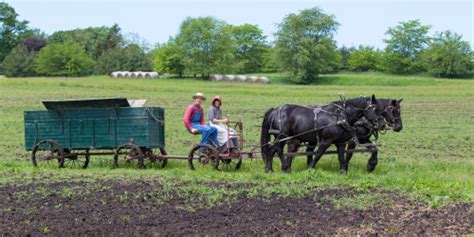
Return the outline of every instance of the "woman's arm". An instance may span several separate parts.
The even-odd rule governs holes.
[[[207,117],[209,122],[214,123],[215,123],[214,120],[215,115],[214,114],[214,110],[212,106],[211,106],[208,111],[208,115]]]
[[[214,124],[227,123],[228,121],[228,119],[218,119],[215,112],[213,107],[211,107],[208,111],[208,121],[214,123]]]

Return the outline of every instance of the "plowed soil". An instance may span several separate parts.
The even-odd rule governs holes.
[[[334,204],[339,200],[349,200],[360,193],[352,190],[334,189],[320,190],[303,197],[281,197],[277,196],[262,198],[243,195],[228,202],[221,201],[211,206],[200,194],[182,195],[178,192],[161,193],[162,188],[159,183],[106,181],[96,182],[54,183],[0,186],[0,236],[36,236],[45,235],[60,236],[83,235],[93,236],[166,235],[227,235],[236,236],[269,235],[340,235],[355,234],[370,235],[374,234],[421,235],[458,235],[472,233],[474,224],[474,203],[455,204],[432,209],[399,193],[391,192],[379,192],[378,196],[386,201],[360,208]]]

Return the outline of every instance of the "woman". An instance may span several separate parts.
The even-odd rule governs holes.
[[[215,96],[212,101],[212,105],[208,111],[208,121],[210,126],[216,128],[218,132],[217,135],[217,140],[220,147],[222,147],[227,144],[228,138],[231,138],[230,148],[236,148],[238,144],[237,145],[237,140],[235,135],[236,133],[234,129],[228,128],[227,124],[229,121],[227,118],[223,119],[222,114],[220,107],[222,103],[220,96]]]

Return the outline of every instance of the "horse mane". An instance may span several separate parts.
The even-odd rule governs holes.
[[[383,98],[381,99],[377,99],[377,103],[384,107],[387,105],[389,105],[391,103],[392,99],[389,99]]]
[[[359,107],[361,105],[366,105],[368,100],[370,100],[370,97],[361,96],[361,97],[352,98],[350,99],[346,99],[345,103],[351,105],[355,107]],[[337,101],[331,102],[338,105],[342,105],[343,103],[343,101],[339,100]]]

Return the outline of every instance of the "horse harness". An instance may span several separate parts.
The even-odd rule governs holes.
[[[331,103],[334,105],[338,108],[336,112],[332,112],[325,110],[320,106],[313,108],[314,118],[314,130],[320,130],[329,127],[336,126],[340,126],[347,131],[350,135],[352,140],[357,144],[358,144],[358,140],[356,135],[355,130],[349,123],[347,118],[346,105],[345,100],[343,100],[343,105],[341,106],[335,103]],[[318,115],[322,112],[328,114],[330,114],[336,117],[336,121],[335,123],[331,123],[325,126],[319,127],[317,122],[319,117]],[[318,144],[319,142],[319,138],[317,134],[316,137]]]
[[[265,146],[271,144],[279,143],[299,137],[303,135],[324,129],[330,127],[336,126],[340,126],[348,132],[351,136],[353,141],[357,144],[359,144],[354,128],[349,124],[347,120],[346,106],[345,99],[343,102],[343,106],[333,103],[332,104],[339,108],[334,112],[328,111],[323,109],[321,105],[313,108],[314,118],[314,128],[310,130],[292,136],[288,136],[280,131],[282,127],[281,122],[281,107],[277,108],[279,130],[270,129],[268,133],[274,134],[278,134],[274,142],[270,142],[261,146]],[[328,124],[324,126],[318,126],[317,123],[320,113],[324,113],[332,115],[336,117],[336,122]],[[274,120],[277,116],[273,115],[272,119],[270,124],[273,124]],[[319,144],[319,138],[316,134],[316,139]],[[282,136],[286,137],[282,139],[278,139]]]

